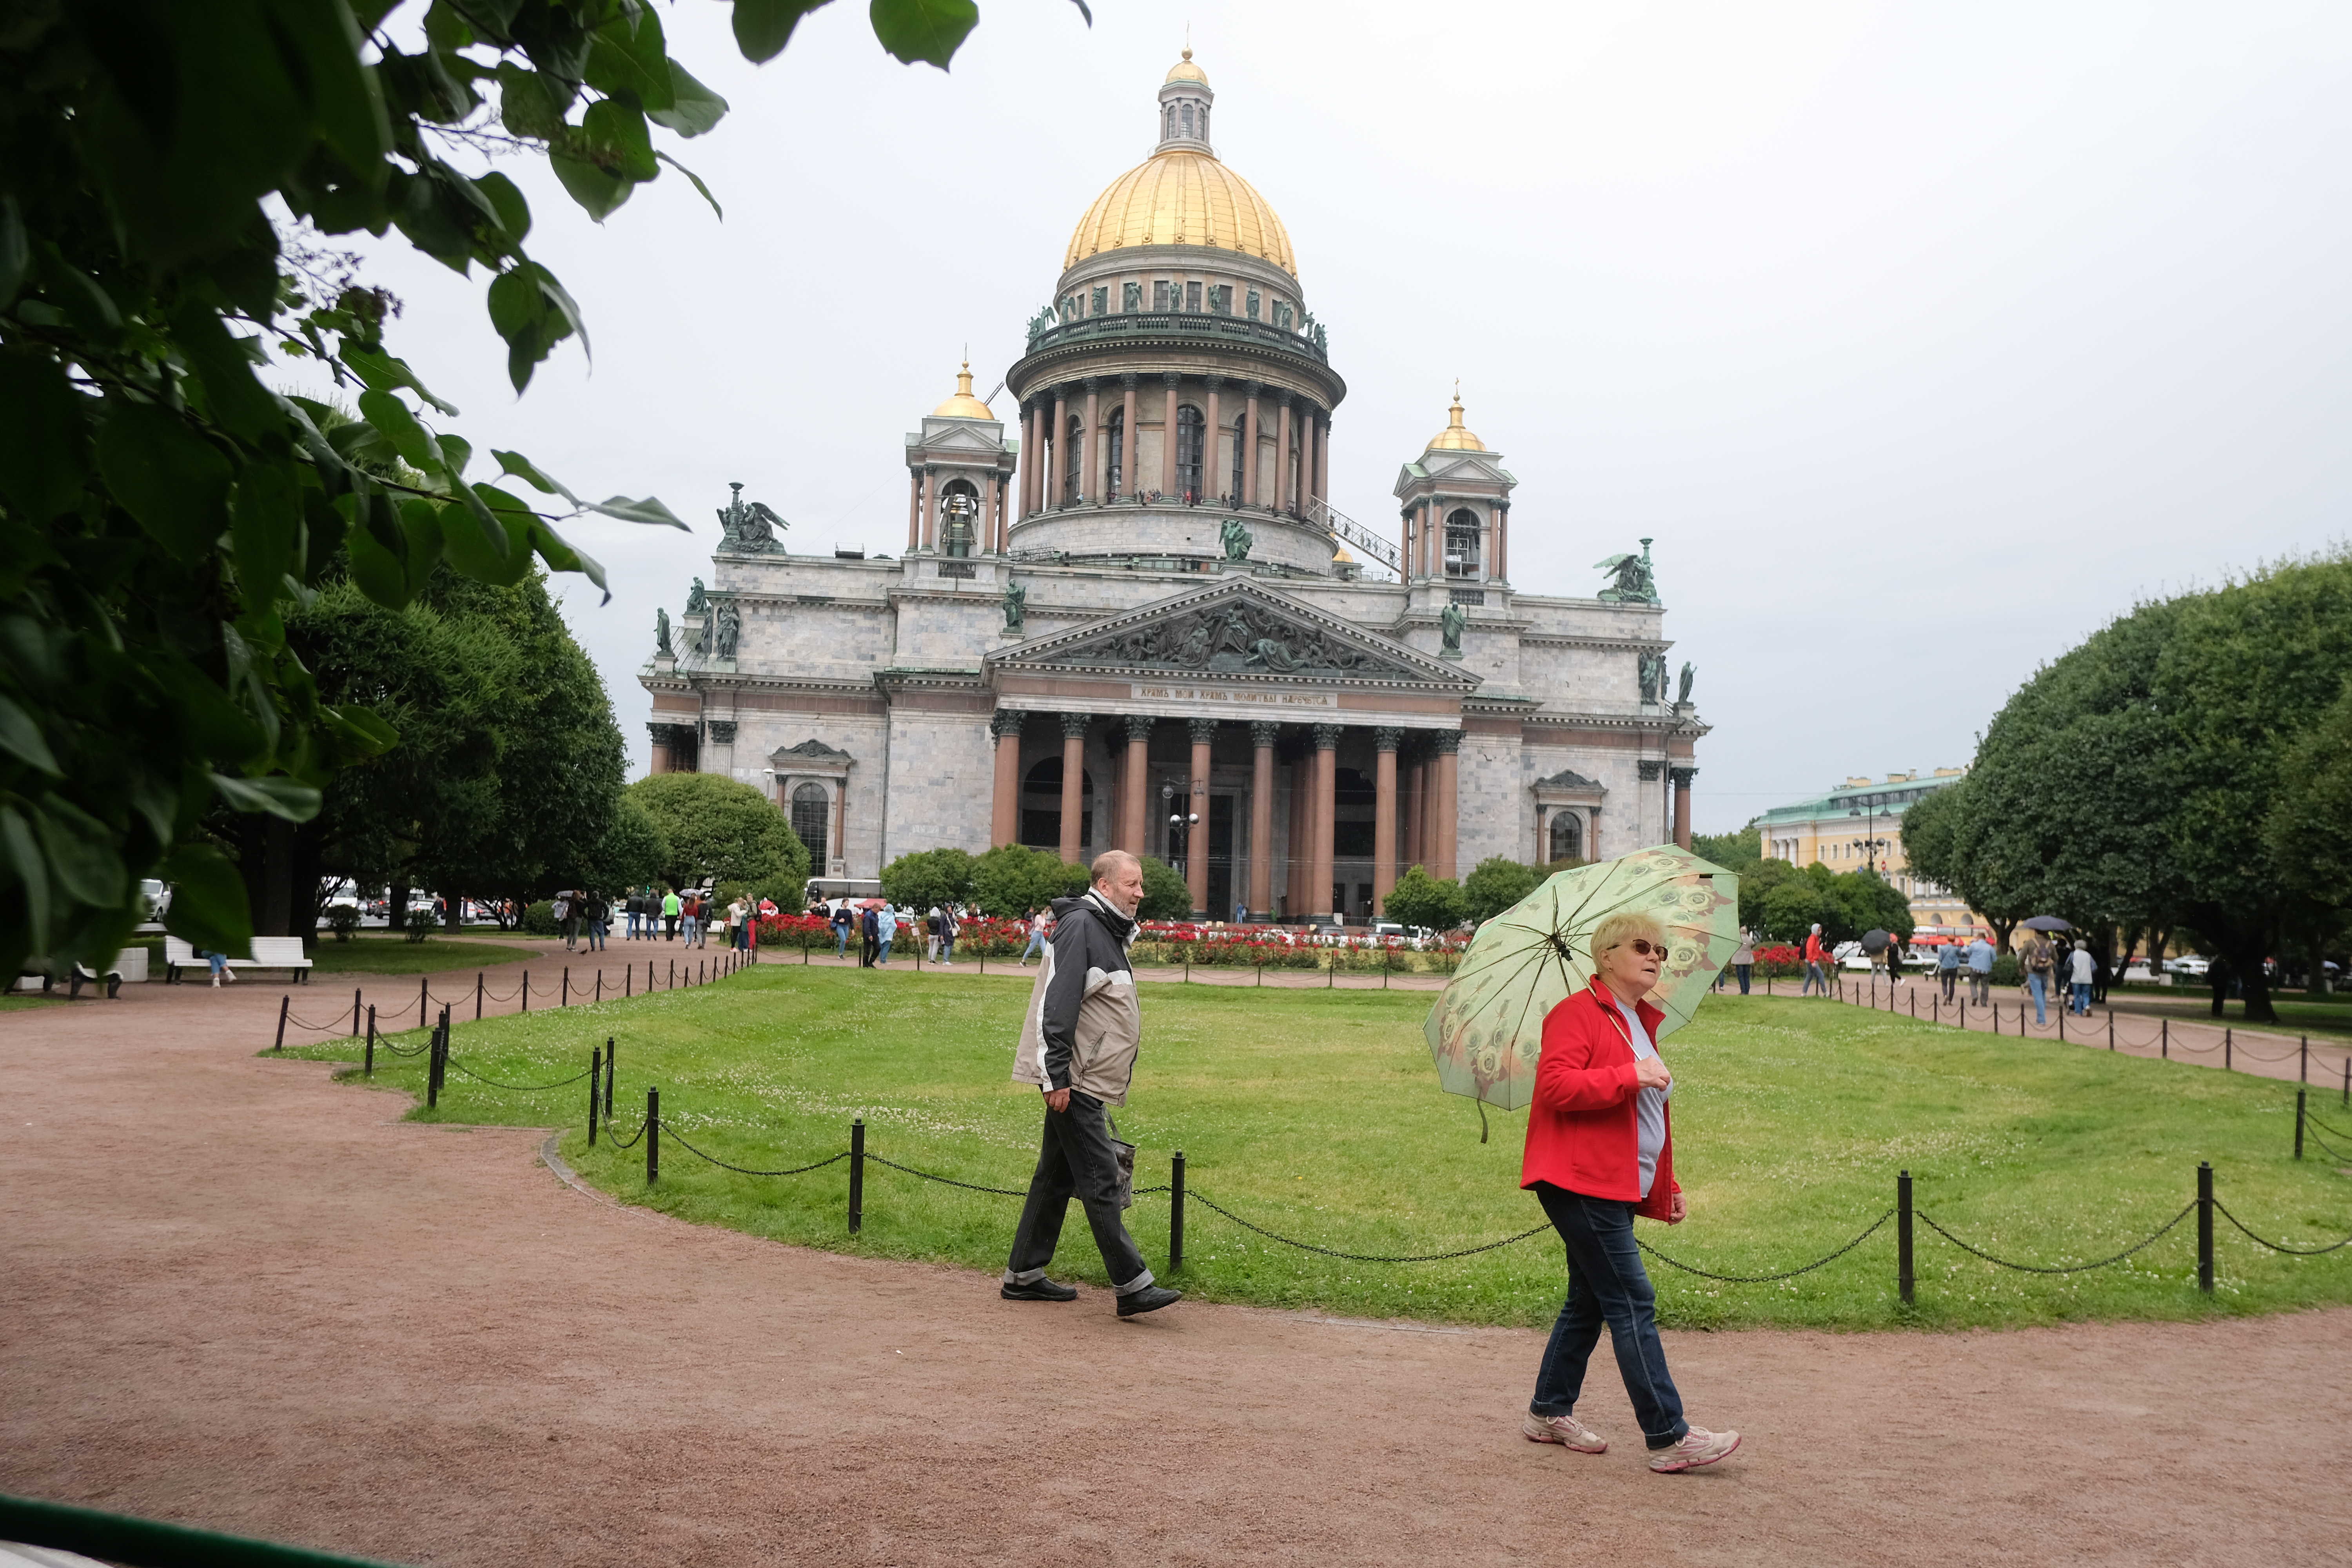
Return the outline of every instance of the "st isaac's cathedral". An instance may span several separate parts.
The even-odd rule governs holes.
[[[1514,475],[1466,425],[1458,395],[1444,427],[1398,468],[1394,526],[1359,524],[1328,506],[1333,416],[1345,397],[1280,217],[1212,148],[1213,90],[1188,49],[1157,91],[1157,149],[1103,191],[1076,226],[1054,295],[1006,377],[1013,428],[971,394],[971,374],[905,439],[908,537],[900,557],[793,553],[776,535],[774,513],[736,495],[711,568],[640,676],[652,701],[653,768],[724,773],[768,792],[810,848],[817,874],[864,879],[910,850],[1024,842],[1081,862],[1111,847],[1160,856],[1186,873],[1197,913],[1289,919],[1371,915],[1404,868],[1456,877],[1490,855],[1528,862],[1598,858],[1687,835],[1696,739],[1688,666],[1671,692],[1661,606],[1644,547],[1604,561],[1593,597],[1520,592],[1510,578]]]

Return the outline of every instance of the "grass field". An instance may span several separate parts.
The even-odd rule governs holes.
[[[2263,1236],[2309,1247],[2352,1231],[2352,1178],[2326,1162],[2292,1160],[2292,1087],[2049,1042],[1988,1037],[1826,1003],[1724,995],[1672,1038],[1677,1171],[1692,1199],[1687,1224],[1639,1226],[1649,1244],[1717,1272],[1762,1275],[1813,1259],[1846,1242],[1892,1205],[1897,1170],[1913,1171],[1919,1207],[1975,1245],[2017,1260],[2054,1266],[2107,1257],[2171,1219],[2192,1198],[2199,1159],[2215,1163],[2219,1198]],[[718,1158],[761,1169],[801,1165],[846,1148],[851,1117],[864,1116],[871,1152],[961,1181],[1021,1188],[1034,1160],[1039,1097],[1007,1079],[1026,984],[1013,977],[926,976],[779,964],[699,989],[460,1026],[455,1062],[508,1084],[541,1084],[578,1072],[608,1034],[620,1042],[614,1125],[625,1134],[642,1121],[647,1086],[660,1087],[665,1124]],[[1192,1189],[1280,1234],[1349,1252],[1423,1255],[1494,1240],[1541,1223],[1537,1204],[1517,1187],[1525,1114],[1491,1113],[1492,1141],[1481,1145],[1476,1108],[1439,1091],[1420,1028],[1430,994],[1253,990],[1150,984],[1142,991],[1147,1040],[1122,1134],[1139,1145],[1138,1185],[1164,1184],[1172,1150],[1187,1152]],[[1975,1260],[1920,1226],[1916,1308],[1897,1307],[1893,1224],[1826,1268],[1779,1284],[1721,1285],[1653,1262],[1664,1320],[1680,1325],[1999,1326],[2091,1318],[2180,1319],[2352,1301],[2352,1248],[2305,1260],[2259,1250],[2217,1216],[2219,1290],[2208,1299],[2194,1289],[2194,1216],[2124,1266],[2064,1278],[2018,1274]],[[562,1126],[565,1158],[604,1191],[683,1217],[834,1250],[1002,1268],[1019,1200],[950,1189],[868,1164],[864,1235],[845,1233],[846,1162],[797,1178],[761,1179],[716,1170],[666,1138],[659,1186],[646,1189],[641,1150],[585,1147],[586,1084],[536,1094],[493,1089],[454,1072],[434,1120]],[[1538,1324],[1558,1310],[1563,1266],[1548,1235],[1469,1258],[1413,1266],[1343,1262],[1275,1245],[1193,1204],[1180,1286],[1211,1300],[1463,1322]],[[1074,1207],[1055,1272],[1104,1284],[1100,1263]],[[1129,1222],[1155,1266],[1166,1258],[1168,1199],[1139,1196]],[[422,1095],[422,1062],[378,1054],[377,1083]],[[299,1054],[350,1060],[355,1053],[332,1043]],[[2341,1127],[2352,1121],[2325,1097],[2314,1108]]]

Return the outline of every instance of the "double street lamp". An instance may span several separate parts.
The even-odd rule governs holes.
[[[1171,811],[1168,817],[1170,862],[1174,868],[1184,869],[1189,853],[1189,831],[1200,819],[1198,814]],[[1171,804],[1176,793],[1172,784],[1163,783],[1161,793],[1164,805]]]

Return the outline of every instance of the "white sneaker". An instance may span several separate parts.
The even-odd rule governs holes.
[[[1607,1441],[1584,1426],[1571,1415],[1539,1416],[1530,1413],[1524,1418],[1522,1433],[1529,1441],[1558,1444],[1578,1452],[1599,1454],[1607,1451]]]
[[[1651,1451],[1648,1467],[1658,1473],[1675,1473],[1713,1463],[1726,1458],[1738,1447],[1741,1438],[1736,1431],[1712,1432],[1692,1426],[1681,1440],[1671,1447]]]

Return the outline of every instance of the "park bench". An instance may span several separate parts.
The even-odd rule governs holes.
[[[307,983],[313,962],[305,956],[302,938],[257,936],[252,939],[249,958],[227,958],[226,966],[231,969],[287,970],[291,979]],[[166,984],[177,983],[182,969],[209,969],[209,961],[197,956],[191,943],[169,934],[165,938]]]

